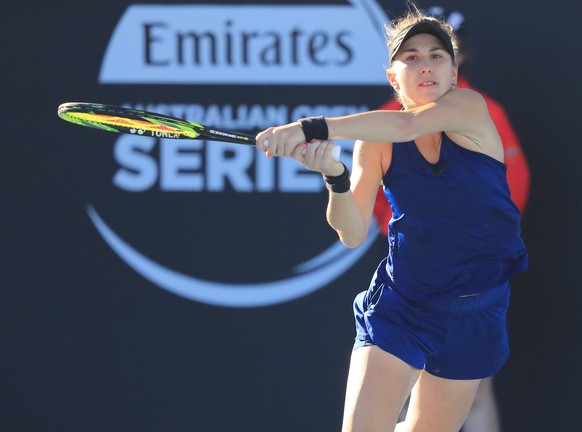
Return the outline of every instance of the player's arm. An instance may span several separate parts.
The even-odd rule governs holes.
[[[499,138],[488,112],[486,103],[481,95],[473,90],[465,89],[456,89],[449,92],[436,101],[414,108],[403,111],[374,111],[327,119],[330,139],[359,139],[368,141],[387,142],[406,142],[428,134],[444,131],[457,133],[466,139],[457,144],[487,154],[500,160],[503,159]]]
[[[330,192],[327,210],[327,220],[331,227],[335,229],[342,243],[351,248],[358,247],[367,237],[377,192],[383,174],[382,161],[382,147],[377,143],[357,142],[354,149],[351,178],[351,190],[345,193],[336,193]]]
[[[499,136],[487,109],[485,101],[479,93],[468,89],[455,89],[450,91],[436,101],[406,111],[372,111],[338,117],[327,118],[328,139],[351,139],[372,142],[403,142],[412,140],[422,136],[441,131],[457,133],[455,141],[460,146],[484,153],[498,160],[503,161],[503,151]],[[275,156],[290,156],[299,150],[306,137],[299,121],[285,125],[270,128],[257,135],[257,148],[262,151],[268,151]]]

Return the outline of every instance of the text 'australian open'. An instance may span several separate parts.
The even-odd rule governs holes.
[[[246,192],[318,193],[326,189],[320,175],[306,170],[290,158],[268,158],[252,146],[243,146],[229,143],[156,138],[140,135],[121,135],[114,144],[114,156],[118,169],[112,179],[114,185],[121,190],[134,193],[145,192],[153,188],[168,192],[222,192],[226,190]],[[369,108],[364,105],[315,105],[301,104],[292,108],[282,105],[213,105],[162,103],[143,103],[133,104],[125,103],[125,107],[155,112],[226,129],[247,131],[260,130],[275,124],[281,124],[296,118],[307,117],[322,113],[327,116],[342,116],[364,111]]]
[[[227,20],[222,29],[198,31],[184,31],[170,30],[171,26],[162,22],[152,22],[143,24],[144,52],[144,63],[151,66],[168,66],[172,64],[185,65],[210,65],[214,66],[225,65],[249,65],[260,64],[264,66],[279,66],[284,65],[299,66],[307,63],[315,66],[338,65],[346,65],[353,60],[353,51],[349,43],[351,36],[350,32],[343,30],[331,34],[323,30],[310,31],[296,28],[283,32],[269,31],[250,31],[236,30],[233,21]]]

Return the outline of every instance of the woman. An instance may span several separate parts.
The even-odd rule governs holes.
[[[458,10],[452,10],[439,6],[432,6],[427,9],[426,13],[430,16],[440,18],[448,23],[453,27],[458,45],[458,51],[455,57],[458,68],[458,87],[476,90],[482,95],[488,107],[490,115],[498,131],[504,147],[504,162],[507,168],[506,175],[511,197],[521,214],[522,219],[527,206],[530,184],[530,172],[528,162],[517,134],[503,105],[481,90],[474,87],[469,79],[469,72],[473,56],[471,52],[470,33],[462,13]],[[472,406],[463,425],[462,432],[501,432],[500,418],[492,376],[481,381]],[[388,223],[392,215],[391,210],[383,190],[380,186],[377,196],[373,213],[382,234],[386,239],[388,233]],[[384,110],[400,110],[402,106],[397,99],[390,99],[377,109]]]
[[[344,432],[394,430],[404,402],[412,390],[406,421],[398,425],[397,431],[458,431],[470,407],[480,380],[496,373],[508,357],[505,317],[509,296],[509,278],[527,266],[527,254],[520,236],[518,211],[509,196],[501,141],[482,97],[472,90],[456,88],[457,72],[454,35],[448,24],[415,11],[391,23],[389,29],[390,68],[386,75],[404,107],[403,111],[375,111],[334,118],[311,118],[263,131],[257,137],[257,148],[273,156],[293,157],[309,169],[322,173],[330,191],[327,218],[345,245],[355,248],[365,240],[372,216],[378,185],[382,182],[393,213],[390,223],[388,256],[378,267],[368,290],[358,295],[354,303],[357,334],[349,372],[343,427]],[[330,157],[334,144],[327,139],[356,139],[351,179],[345,166]]]

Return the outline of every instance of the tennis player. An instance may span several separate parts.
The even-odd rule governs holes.
[[[471,51],[470,36],[464,16],[459,10],[453,10],[440,6],[432,6],[425,11],[428,15],[440,18],[446,21],[453,27],[459,48],[456,54],[456,62],[458,66],[458,87],[476,90],[482,95],[488,107],[490,115],[499,133],[504,149],[504,160],[507,170],[506,174],[511,197],[521,213],[522,220],[528,201],[530,182],[530,172],[527,160],[518,136],[503,106],[487,94],[473,86],[468,78],[468,70],[473,56]],[[481,381],[472,406],[463,425],[462,432],[500,432],[502,427],[494,389],[493,376]],[[380,187],[377,196],[373,214],[383,236],[387,238],[389,221],[392,213],[382,187]],[[398,100],[390,99],[377,109],[400,110],[402,107]]]
[[[326,218],[347,247],[358,247],[367,236],[379,183],[383,186],[393,214],[390,221],[387,257],[379,264],[368,289],[355,297],[356,338],[348,378],[343,425],[343,432],[408,431],[451,432],[460,430],[481,379],[494,375],[502,367],[509,353],[505,319],[510,294],[509,279],[527,266],[527,253],[520,235],[519,212],[509,195],[503,147],[482,95],[472,90],[457,88],[456,42],[453,30],[447,23],[414,10],[388,24],[390,67],[386,74],[404,108],[400,111],[374,111],[333,118],[313,117],[266,130],[257,135],[257,148],[277,157],[292,157],[311,170],[321,172],[330,192]],[[351,177],[345,165],[332,159],[333,139],[357,139]],[[398,416],[409,394],[411,398],[406,420],[396,427]]]

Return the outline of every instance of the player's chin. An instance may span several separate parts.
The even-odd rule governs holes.
[[[447,93],[447,91],[440,91],[435,89],[430,91],[421,92],[416,96],[415,101],[417,105],[424,105],[435,102]]]

